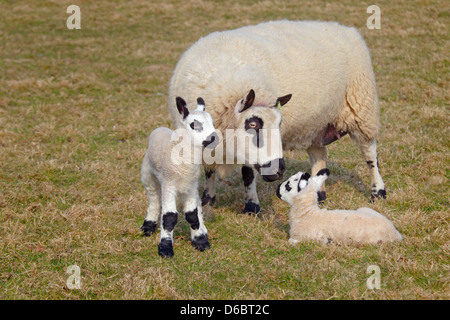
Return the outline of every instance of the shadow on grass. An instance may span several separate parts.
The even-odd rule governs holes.
[[[237,213],[241,213],[244,207],[244,190],[243,181],[240,173],[236,169],[230,176],[216,180],[216,202],[213,207],[217,209],[227,209]],[[285,159],[287,169],[282,179],[271,183],[265,182],[259,176],[257,182],[257,188],[260,201],[261,211],[260,218],[271,213],[265,209],[273,206],[273,201],[278,185],[286,180],[291,176],[300,171],[307,172],[311,172],[309,161],[292,159]],[[337,183],[341,181],[350,186],[369,200],[370,200],[370,189],[363,181],[355,170],[350,170],[341,166],[336,162],[328,161],[327,166],[330,170],[331,174],[326,183],[327,189]],[[203,185],[205,177],[203,173],[199,184]]]

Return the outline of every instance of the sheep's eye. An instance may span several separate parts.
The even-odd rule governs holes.
[[[191,129],[195,130],[196,131],[202,131],[203,128],[202,123],[196,120],[194,120],[190,125]]]
[[[263,122],[261,118],[254,116],[253,116],[250,118],[245,120],[245,130],[249,130],[251,129],[256,131],[262,128],[263,128]]]
[[[249,127],[253,129],[257,128],[258,124],[255,122],[250,122],[249,125]]]
[[[290,192],[292,188],[291,189],[290,182],[291,181],[288,181],[285,186],[286,191],[289,192]]]

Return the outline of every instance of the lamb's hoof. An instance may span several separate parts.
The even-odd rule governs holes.
[[[157,222],[144,220],[144,222],[140,229],[144,232],[143,236],[151,236],[155,231],[157,226],[156,223]]]
[[[212,206],[213,206],[215,202],[216,197],[215,196],[211,197],[208,195],[206,189],[203,193],[201,201],[202,206],[204,206],[209,203],[211,207]]]
[[[245,206],[242,212],[243,214],[247,214],[251,215],[253,214],[257,214],[260,212],[260,208],[259,204],[251,202],[247,202],[246,201]]]
[[[376,199],[380,199],[381,198],[386,199],[386,193],[385,189],[379,189],[381,190],[373,191],[372,190],[371,200],[372,202],[376,200]]]
[[[326,191],[319,191],[317,192],[318,198],[318,200],[319,204],[323,204],[325,202],[326,198]]]
[[[202,234],[202,235],[194,237],[194,238],[192,241],[192,246],[196,249],[202,252],[210,248],[210,244],[208,240],[208,238],[206,234]]]
[[[158,253],[161,257],[166,258],[172,258],[174,254],[173,248],[173,244],[171,240],[169,239],[162,239],[158,245]]]

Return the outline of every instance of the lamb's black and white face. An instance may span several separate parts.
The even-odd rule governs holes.
[[[306,186],[310,177],[310,174],[305,172],[300,171],[278,186],[276,193],[279,198],[284,201],[291,205],[293,200]]]
[[[219,137],[214,127],[212,118],[209,113],[205,111],[205,101],[201,98],[197,98],[197,108],[190,113],[183,98],[177,97],[176,100],[178,110],[180,114],[181,127],[186,130],[186,134],[190,137],[192,144],[199,147],[202,146],[208,148],[215,148],[219,141]]]
[[[248,94],[238,102],[235,108],[236,124],[237,129],[242,131],[238,137],[250,142],[243,153],[238,146],[236,157],[237,163],[245,163],[254,167],[263,177],[265,181],[273,181],[281,179],[286,168],[283,157],[282,144],[280,129],[281,121],[282,117],[279,109],[290,100],[291,95],[278,98],[275,104],[271,106],[254,105],[255,99],[255,92],[252,89]]]

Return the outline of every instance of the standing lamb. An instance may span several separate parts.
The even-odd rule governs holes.
[[[289,216],[290,224],[290,237],[289,241],[292,245],[303,240],[315,240],[324,243],[328,243],[332,241],[340,243],[372,243],[391,242],[402,239],[401,235],[389,220],[379,213],[369,208],[364,207],[356,210],[332,210],[320,209],[318,206],[318,192],[320,188],[329,175],[329,170],[325,168],[319,171],[317,175],[311,178],[308,173],[299,172],[280,185],[277,190],[277,196],[291,205]]]
[[[178,116],[173,99],[176,95],[185,96],[188,103],[195,101],[194,92],[199,93],[209,102],[208,108],[216,128],[223,133],[227,129],[244,128],[243,114],[247,120],[256,109],[270,109],[272,114],[263,119],[265,125],[268,117],[275,117],[278,110],[267,108],[250,108],[246,110],[236,110],[235,106],[244,100],[250,89],[256,92],[255,106],[273,106],[277,104],[277,98],[286,93],[293,93],[291,101],[281,109],[282,119],[281,131],[283,147],[290,149],[307,149],[313,174],[326,167],[326,145],[348,134],[358,144],[368,166],[371,179],[372,197],[386,197],[385,187],[378,168],[376,141],[380,126],[379,116],[380,112],[375,79],[369,51],[362,37],[356,29],[333,22],[301,21],[283,21],[268,22],[223,32],[215,32],[199,40],[184,53],[176,67],[169,87],[169,107],[172,118],[176,121]],[[244,211],[259,212],[259,201],[257,196],[254,175],[256,167],[244,165],[242,171],[245,187],[246,203]],[[205,189],[202,199],[203,204],[214,201],[215,191],[214,187],[215,171],[223,172],[224,163],[205,166],[206,178]],[[320,200],[325,200],[324,185],[319,193]],[[282,99],[282,104],[287,102],[291,96]]]
[[[189,112],[185,101],[177,96],[176,101],[179,114],[177,132],[164,127],[157,128],[150,134],[148,148],[145,154],[141,170],[141,180],[147,193],[149,200],[147,215],[141,228],[145,235],[149,236],[155,231],[158,218],[162,211],[160,242],[158,246],[158,254],[164,257],[170,257],[174,256],[173,245],[173,230],[178,220],[177,200],[183,203],[183,208],[187,222],[190,224],[192,245],[201,252],[210,247],[207,235],[207,230],[204,224],[201,203],[198,192],[198,178],[200,174],[200,161],[195,161],[196,156],[202,153],[202,147],[215,147],[214,141],[218,140],[211,116],[205,110],[205,104],[202,98],[198,98],[196,111]],[[180,156],[180,150],[184,153]],[[180,137],[175,134],[181,133]],[[182,157],[182,161],[177,157]],[[181,137],[181,140],[175,139]]]

